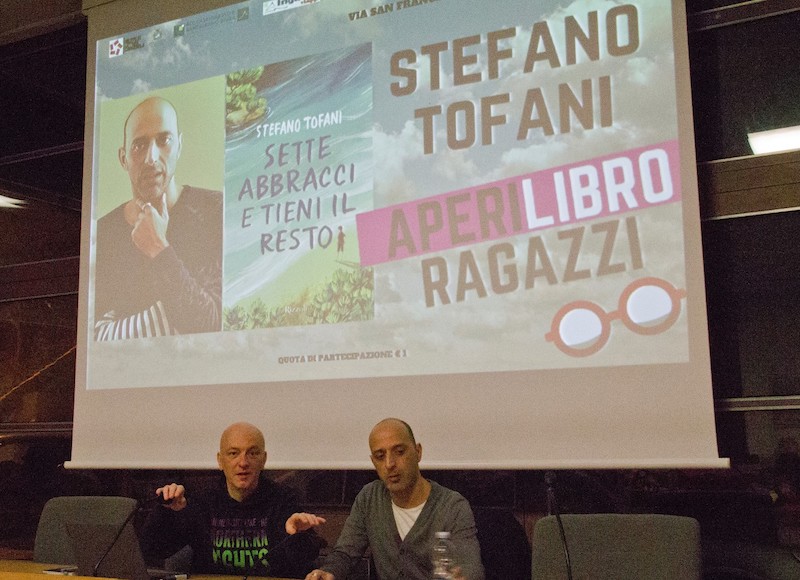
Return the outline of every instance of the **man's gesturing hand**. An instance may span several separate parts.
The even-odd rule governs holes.
[[[185,486],[174,483],[156,489],[156,494],[161,496],[164,502],[170,502],[163,506],[178,512],[187,506],[187,501],[185,497]]]
[[[287,520],[285,524],[285,529],[288,534],[292,535],[298,532],[304,531],[311,528],[325,523],[327,519],[308,513],[293,513]]]

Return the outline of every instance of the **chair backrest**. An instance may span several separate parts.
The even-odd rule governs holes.
[[[94,523],[114,524],[120,526],[137,506],[137,501],[133,498],[104,496],[65,496],[50,499],[45,505],[39,520],[34,545],[33,558],[35,562],[71,565],[76,563],[71,540],[67,530],[67,523],[89,524]]]
[[[700,530],[698,522],[693,518],[681,516],[646,514],[565,514],[561,516],[574,580],[699,580],[701,576]],[[532,541],[532,580],[567,580],[567,574],[565,553],[556,517],[547,515],[535,524]]]

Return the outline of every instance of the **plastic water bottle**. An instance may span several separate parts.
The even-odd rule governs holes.
[[[449,532],[442,531],[435,534],[435,539],[432,551],[432,562],[433,572],[432,576],[433,580],[453,580],[452,571],[454,563],[454,552]]]

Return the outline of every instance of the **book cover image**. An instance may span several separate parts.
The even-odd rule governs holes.
[[[372,267],[361,267],[355,216],[373,208],[372,118],[373,114],[371,44],[367,44],[229,73],[226,77],[225,214],[223,330],[239,330],[372,320],[374,312]]]

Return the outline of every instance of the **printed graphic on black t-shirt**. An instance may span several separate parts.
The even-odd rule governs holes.
[[[219,565],[240,570],[247,570],[259,567],[268,568],[269,539],[267,535],[268,517],[254,518],[226,518],[211,518],[211,532],[213,540],[212,559],[215,565]]]

